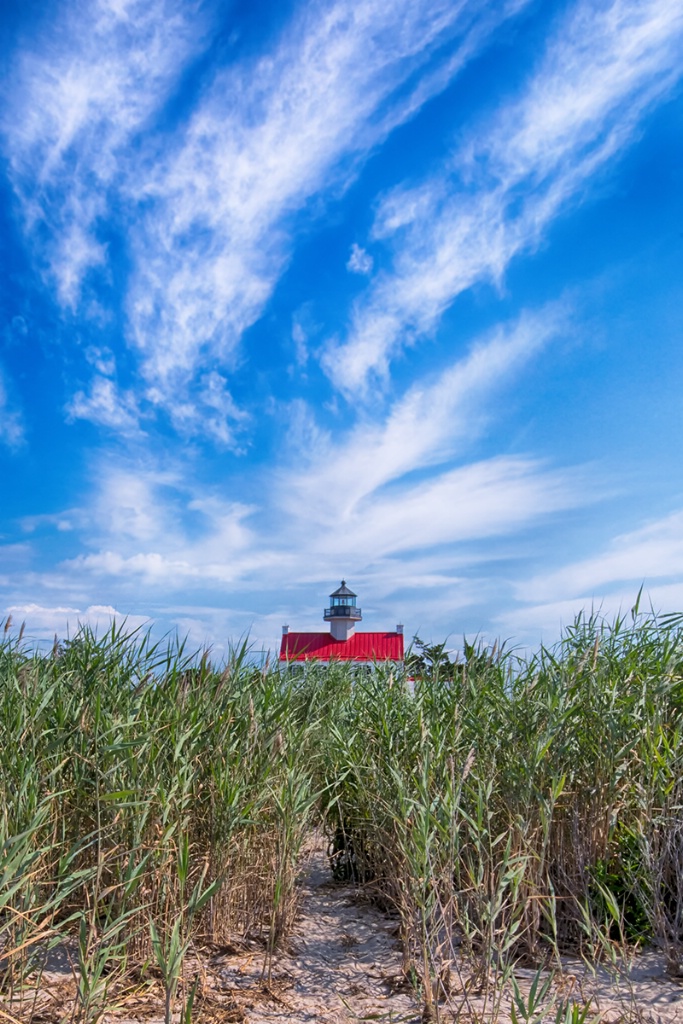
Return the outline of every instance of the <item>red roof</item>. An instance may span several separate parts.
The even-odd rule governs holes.
[[[291,632],[282,636],[280,660],[285,661],[331,660],[372,662],[389,660],[402,662],[404,655],[403,634],[395,632],[355,632],[345,641],[337,640],[328,632],[305,633],[301,632]]]

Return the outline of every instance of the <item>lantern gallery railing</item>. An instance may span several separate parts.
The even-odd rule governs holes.
[[[330,608],[326,608],[324,612],[324,620],[328,620],[332,618],[341,618],[346,617],[359,620],[362,618],[361,609],[354,606],[346,605],[336,605]]]

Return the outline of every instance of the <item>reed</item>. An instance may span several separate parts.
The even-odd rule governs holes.
[[[96,1021],[133,979],[154,973],[162,982],[167,1020],[180,1009],[189,1020],[199,981],[186,967],[203,944],[225,944],[244,934],[262,939],[266,981],[275,951],[294,923],[301,847],[314,823],[329,830],[335,875],[354,879],[399,916],[406,973],[421,994],[426,1016],[438,1020],[446,1003],[461,1013],[478,992],[486,1016],[496,1016],[503,984],[517,963],[553,967],[562,951],[602,958],[629,944],[655,939],[665,948],[671,973],[680,974],[683,961],[683,746],[683,630],[680,618],[643,615],[636,608],[630,620],[580,616],[556,647],[524,658],[504,648],[466,645],[464,658],[451,662],[443,647],[416,651],[408,671],[333,667],[291,672],[254,666],[244,643],[220,666],[174,642],[163,644],[116,626],[100,638],[86,628],[45,655],[7,630],[0,651],[0,993],[7,1004],[25,1009],[52,945],[68,943],[78,980],[73,1019]]]
[[[10,999],[22,992],[24,980],[44,965],[48,945],[71,937],[76,949],[79,1020],[95,1020],[128,975],[156,969],[167,993],[167,1018],[174,1011],[186,956],[195,942],[224,943],[240,932],[260,936],[273,949],[290,924],[295,898],[293,865],[311,816],[311,774],[303,758],[309,726],[295,716],[292,685],[275,673],[265,673],[248,663],[246,645],[234,652],[220,671],[176,645],[164,648],[115,627],[101,639],[86,629],[45,657],[6,638],[0,657],[0,967],[2,987]]]
[[[666,948],[671,973],[680,974],[683,954],[683,829],[681,825],[683,642],[680,617],[644,616],[635,609],[631,620],[604,621],[596,615],[578,618],[557,647],[523,659],[501,648],[467,647],[463,662],[420,658],[412,693],[402,679],[385,679],[380,673],[342,695],[328,739],[326,771],[329,815],[342,836],[350,867],[400,912],[407,972],[417,979],[428,1016],[439,1017],[439,1003],[459,991],[458,1011],[466,1009],[470,992],[478,991],[494,1002],[515,963],[553,965],[564,951],[598,959],[627,944],[654,939]]]

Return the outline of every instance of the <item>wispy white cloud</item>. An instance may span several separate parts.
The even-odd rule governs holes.
[[[250,558],[256,572],[264,560],[258,558],[258,538],[246,521],[255,509],[243,503],[221,498],[197,485],[190,466],[178,464],[175,468],[160,470],[143,463],[119,462],[97,468],[96,485],[90,506],[92,526],[88,532],[89,547],[95,551],[66,561],[60,571],[79,574],[85,572],[134,580],[142,578],[151,583],[192,580],[207,584],[213,581],[227,583],[239,578]]]
[[[488,419],[490,401],[530,359],[555,339],[571,329],[571,313],[567,304],[557,303],[535,313],[527,313],[511,324],[502,326],[476,342],[469,353],[441,371],[435,379],[417,383],[393,405],[384,418],[374,421],[363,420],[339,440],[309,429],[308,443],[302,446],[300,472],[293,474],[288,471],[282,485],[284,504],[292,510],[303,506],[323,523],[334,511],[335,517],[348,515],[376,491],[408,474],[441,464],[465,451],[466,447],[482,430]]]
[[[68,509],[58,513],[45,513],[21,517],[20,523],[21,529],[26,533],[33,533],[42,528],[53,528],[60,532],[66,533],[85,525],[82,511],[78,509]]]
[[[9,605],[5,609],[5,617],[10,616],[16,629],[25,622],[25,636],[27,640],[40,639],[51,640],[54,635],[63,638],[73,635],[82,624],[100,633],[111,627],[113,621],[131,631],[150,624],[150,620],[141,616],[126,616],[111,606],[91,605],[85,608],[66,606],[44,606],[34,603]]]
[[[181,456],[162,470],[149,455],[136,461],[108,459],[94,466],[92,494],[85,507],[62,517],[77,526],[82,550],[49,573],[22,577],[24,589],[33,596],[63,594],[61,604],[76,609],[98,602],[101,593],[118,608],[139,611],[141,593],[152,614],[175,597],[184,604],[194,595],[205,605],[209,594],[239,595],[245,612],[230,614],[230,636],[248,629],[261,641],[273,643],[264,592],[279,606],[298,607],[299,595],[348,573],[378,606],[392,607],[391,619],[410,619],[410,603],[404,593],[421,589],[420,607],[435,606],[430,628],[449,630],[448,614],[491,596],[492,584],[486,577],[490,562],[513,558],[514,543],[543,521],[601,496],[587,472],[553,467],[533,457],[507,455],[466,462],[467,454],[493,414],[501,415],[500,395],[542,349],[573,330],[571,309],[560,303],[523,316],[475,341],[469,353],[431,378],[418,382],[384,414],[329,435],[304,403],[294,406],[295,429],[287,429],[277,470],[252,475],[252,503],[230,496],[230,485],[203,484],[190,460]],[[221,609],[171,620],[197,637],[210,638]],[[36,524],[61,530],[61,517]],[[18,579],[12,604],[23,604]],[[378,612],[366,609],[372,623]],[[36,601],[50,608],[50,598]],[[320,617],[313,608],[311,624]]]
[[[295,348],[295,354],[296,362],[299,367],[305,366],[309,358],[308,343],[308,337],[304,326],[301,321],[295,318],[293,322],[291,335]]]
[[[683,509],[618,535],[593,556],[569,562],[554,570],[529,577],[520,577],[510,589],[510,607],[498,616],[496,621],[502,633],[535,642],[540,635],[552,640],[558,637],[561,626],[570,625],[578,614],[595,612],[608,619],[629,613],[642,586],[641,611],[671,612],[683,608]]]
[[[22,416],[8,395],[4,380],[4,376],[0,369],[0,442],[11,449],[17,449],[24,443],[25,435]]]
[[[394,271],[380,273],[354,309],[348,336],[344,344],[331,344],[323,357],[323,366],[333,382],[347,394],[359,394],[373,377],[376,382],[387,376],[391,358],[405,345],[433,329],[442,313],[457,295],[479,280],[499,281],[513,257],[538,245],[548,225],[633,138],[644,115],[672,91],[683,70],[683,8],[679,0],[616,0],[604,6],[585,1],[564,17],[522,96],[506,104],[455,153],[449,166],[415,187],[398,189],[383,199],[374,228],[374,240],[389,240],[395,249]]]
[[[260,59],[221,70],[192,116],[180,146],[155,158],[138,191],[147,209],[133,242],[136,271],[129,302],[132,341],[143,354],[145,376],[166,392],[191,375],[208,352],[227,366],[245,329],[259,317],[292,249],[292,219],[316,193],[344,186],[358,159],[381,141],[396,122],[388,116],[407,117],[448,80],[430,76],[431,85],[409,104],[395,91],[430,60],[436,49],[475,33],[480,46],[486,34],[476,30],[484,22],[493,29],[489,8],[462,0],[438,0],[429,4],[403,0],[376,0],[372,4],[339,0],[311,4],[302,8],[273,51]],[[452,77],[467,58],[463,51],[459,61],[447,62]],[[521,3],[503,5],[501,18]]]
[[[26,228],[50,279],[56,283],[59,299],[65,307],[75,308],[80,300],[83,280],[88,271],[107,262],[106,246],[97,236],[97,220],[107,213],[107,191],[120,180],[129,157],[128,146],[166,99],[188,59],[199,50],[203,21],[197,4],[161,0],[76,0],[68,5],[62,5],[56,20],[45,27],[29,51],[23,49],[11,74],[10,105],[5,102],[0,121],[12,182],[21,200]]]
[[[129,340],[139,352],[152,406],[164,409],[180,432],[192,435],[199,419],[219,444],[236,448],[237,411],[223,392],[220,410],[212,406],[212,385],[197,380],[209,361],[230,370],[243,332],[259,317],[294,247],[294,218],[317,193],[341,190],[355,175],[360,162],[395,126],[415,114],[432,95],[443,89],[504,19],[516,13],[526,0],[484,5],[468,0],[438,0],[434,3],[319,0],[301,7],[271,53],[219,69],[189,116],[188,123],[172,134],[149,135],[157,117],[183,70],[206,42],[205,21],[197,5],[165,0],[96,0],[91,5],[75,0],[18,60],[12,74],[13,100],[0,117],[12,181],[21,201],[28,238],[62,305],[75,311],[82,302],[84,282],[92,269],[108,272],[108,243],[100,230],[115,209],[123,216],[132,271],[128,296]],[[71,414],[130,432],[132,415],[105,409],[114,386],[96,377],[89,392],[79,392],[70,405]],[[369,273],[370,257],[359,249],[349,265],[356,272]]]
[[[533,577],[520,584],[518,596],[533,601],[556,600],[560,594],[592,598],[598,597],[618,584],[629,582],[637,589],[644,580],[650,584],[683,574],[683,511],[679,510],[666,517],[614,538],[607,548],[594,557],[572,563],[550,573]]]
[[[127,465],[116,463],[100,467],[96,477],[96,487],[92,501],[93,523],[97,524],[92,536],[94,541],[107,539],[123,546],[132,541],[133,545],[152,546],[157,539],[163,539],[172,549],[178,539],[180,526],[177,506],[172,500],[181,482],[178,471],[151,469],[144,463],[135,462]]]
[[[67,419],[72,422],[81,419],[114,431],[120,435],[131,439],[146,436],[141,424],[144,419],[149,419],[157,406],[164,406],[164,397],[157,387],[148,388],[140,398],[133,389],[121,389],[114,378],[116,373],[116,360],[108,350],[91,347],[86,353],[86,358],[98,371],[91,380],[87,390],[80,389],[66,405]],[[200,437],[204,440],[210,439],[218,446],[242,453],[239,437],[251,417],[237,406],[228,388],[226,378],[215,370],[201,375],[192,389],[181,395],[166,410],[175,430],[186,439]]]
[[[311,353],[311,347],[314,340],[321,332],[321,324],[317,322],[313,312],[313,303],[309,301],[304,303],[295,310],[292,317],[291,339],[293,343],[295,364],[299,371],[304,370],[308,363]],[[295,366],[291,366],[289,372],[293,373]]]
[[[135,436],[141,434],[140,421],[140,411],[134,394],[129,391],[121,391],[113,380],[98,374],[93,377],[88,394],[80,389],[67,405],[68,418],[72,421],[80,419],[114,430],[122,435]]]
[[[210,439],[219,446],[231,449],[237,453],[243,452],[240,442],[240,436],[250,419],[249,413],[238,407],[229,390],[227,378],[215,370],[200,376],[195,385],[175,397],[175,402],[167,403],[168,396],[161,388],[154,386],[147,390],[146,397],[155,405],[166,409],[175,429],[183,436],[190,438],[200,436],[204,439]]]
[[[347,269],[353,273],[364,275],[370,274],[373,268],[373,260],[370,254],[356,243],[353,243],[350,255],[346,265]]]
[[[339,559],[352,550],[355,561],[363,563],[404,552],[423,552],[442,546],[481,541],[494,537],[514,534],[549,514],[584,504],[575,474],[553,470],[529,458],[499,457],[445,471],[428,480],[399,487],[396,492],[378,495],[355,510],[320,543],[321,549]]]
[[[505,611],[494,617],[494,635],[534,648],[541,641],[550,645],[556,642],[566,627],[571,626],[579,615],[585,617],[594,615],[603,621],[612,622],[617,616],[630,620],[640,593],[639,610],[643,614],[678,615],[683,607],[683,583],[680,579],[668,584],[648,583],[641,590],[640,585],[628,585],[624,584],[609,588],[594,598],[579,595],[540,603],[519,605],[512,602]]]
[[[93,366],[99,374],[108,377],[114,377],[117,369],[115,355],[109,348],[100,346],[91,345],[86,349],[85,354],[87,362]]]
[[[268,506],[233,501],[199,488],[180,468],[164,474],[141,466],[108,466],[101,472],[91,520],[99,525],[91,538],[92,552],[64,564],[62,570],[175,586],[260,586],[265,573],[271,587],[303,580],[334,578],[342,568],[389,578],[388,563],[401,559],[401,577],[447,585],[461,566],[491,557],[484,551],[466,553],[460,546],[511,535],[550,515],[586,502],[583,476],[575,471],[553,469],[536,459],[518,456],[495,457],[467,465],[457,464],[482,428],[488,404],[538,350],[567,329],[568,313],[560,304],[525,317],[479,341],[466,357],[446,369],[437,379],[417,385],[395,403],[386,420],[363,424],[331,438],[299,408],[298,424],[277,474],[268,473]]]
[[[464,544],[517,533],[553,513],[584,503],[576,474],[554,471],[532,459],[498,458],[447,471],[422,484],[413,484],[402,489],[398,500],[381,495],[344,517],[323,522],[301,510],[299,517],[280,515],[276,534],[269,522],[259,527],[260,510],[213,497],[191,497],[193,484],[175,488],[169,497],[167,488],[140,480],[139,474],[117,472],[115,485],[107,473],[95,508],[105,510],[91,543],[97,550],[63,562],[59,572],[80,578],[120,579],[132,594],[139,582],[167,593],[216,587],[263,589],[265,577],[270,589],[332,579],[341,571],[380,575],[389,576],[387,562],[400,557],[400,577],[410,587],[414,578],[447,584],[457,566],[488,561],[488,552],[458,554],[457,548],[441,555],[439,572],[425,568],[442,546]],[[394,581],[399,566],[393,564]]]

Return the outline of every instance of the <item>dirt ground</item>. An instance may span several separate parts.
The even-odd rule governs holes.
[[[206,1023],[273,1024],[280,1022],[335,1024],[375,1020],[398,1024],[417,1024],[423,1020],[420,1003],[404,980],[396,919],[379,911],[352,886],[332,881],[322,837],[309,846],[304,867],[299,918],[285,950],[276,955],[269,978],[264,976],[264,951],[258,944],[238,943],[226,950],[216,951],[186,964],[187,975],[200,977],[192,1020]],[[591,1007],[589,1018],[628,1024],[683,1024],[683,987],[665,975],[663,958],[656,952],[644,952],[617,977],[602,968],[590,973],[580,961],[565,960],[558,990],[561,997]],[[40,990],[20,1006],[0,1004],[0,1022],[30,1021],[34,1024],[65,1024],[73,1018],[74,975],[66,953],[56,957],[42,976]],[[160,991],[152,985],[122,997],[119,1006],[101,1018],[103,1024],[163,1024],[163,1004]],[[453,980],[438,1012],[442,1021],[488,1019],[494,1008],[490,999],[465,994]],[[528,990],[535,972],[521,969],[515,972],[522,991]],[[501,1023],[510,1020],[510,998],[504,994],[498,1006]]]

